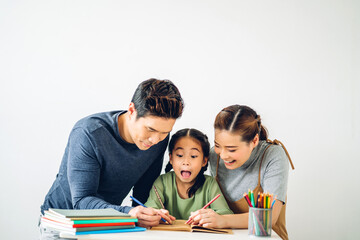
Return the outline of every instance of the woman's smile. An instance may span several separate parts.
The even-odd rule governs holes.
[[[229,166],[233,165],[236,161],[237,160],[225,161],[224,159],[224,164],[228,166]]]

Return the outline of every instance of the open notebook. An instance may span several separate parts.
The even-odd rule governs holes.
[[[175,220],[171,225],[169,224],[162,224],[162,223],[157,226],[151,228],[151,230],[173,231],[175,231],[197,232],[216,233],[223,234],[233,234],[232,230],[230,229],[223,229],[211,228],[203,227],[195,225],[191,225],[185,224],[186,220]]]

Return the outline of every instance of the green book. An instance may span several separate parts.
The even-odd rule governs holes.
[[[70,209],[55,209],[49,208],[49,210],[45,212],[45,217],[49,219],[67,224],[84,224],[107,223],[113,223],[134,222],[138,222],[138,219],[129,215],[129,214],[122,213],[114,209],[86,209],[82,210],[82,209],[78,210]]]
[[[130,225],[123,225],[117,226],[119,225],[111,226],[101,226],[101,224],[93,224],[97,226],[89,227],[72,227],[75,225],[67,225],[63,224],[53,221],[45,219],[42,219],[42,225],[48,228],[50,228],[58,231],[62,231],[73,232],[73,233],[78,232],[93,231],[104,230],[123,229],[135,228],[135,223],[133,223]],[[91,226],[91,223],[90,225],[87,226]]]
[[[138,219],[136,218],[132,218],[134,219],[103,219],[85,220],[72,220],[73,224],[84,224],[101,223],[113,223],[130,222],[138,222]]]
[[[49,212],[59,217],[66,218],[95,218],[104,217],[109,218],[107,217],[127,218],[131,218],[130,214],[123,213],[111,208],[103,209],[59,209],[49,208]]]

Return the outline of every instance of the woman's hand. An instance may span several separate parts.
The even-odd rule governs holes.
[[[160,223],[161,217],[165,219],[167,222],[171,223],[171,221],[176,219],[172,216],[171,215],[170,216],[168,211],[163,209],[160,210],[152,208],[146,208],[141,206],[137,206],[137,207],[132,208],[129,212],[130,215],[134,217],[138,218],[138,226],[143,227],[149,227],[156,226]]]
[[[225,218],[221,215],[218,214],[211,209],[200,209],[200,210],[193,212],[192,212],[190,217],[193,221],[192,224],[201,226],[205,227],[220,228],[225,228],[226,226]]]

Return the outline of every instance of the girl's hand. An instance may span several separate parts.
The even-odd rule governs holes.
[[[191,213],[190,219],[191,217],[193,221],[192,224],[201,226],[205,227],[220,228],[224,228],[225,226],[225,221],[224,217],[218,214],[211,209],[201,209],[199,210]]]
[[[170,215],[168,210],[164,209],[158,209],[160,210],[156,210],[161,217],[165,219],[168,223],[172,224],[172,221],[176,220],[176,218],[174,216]]]

